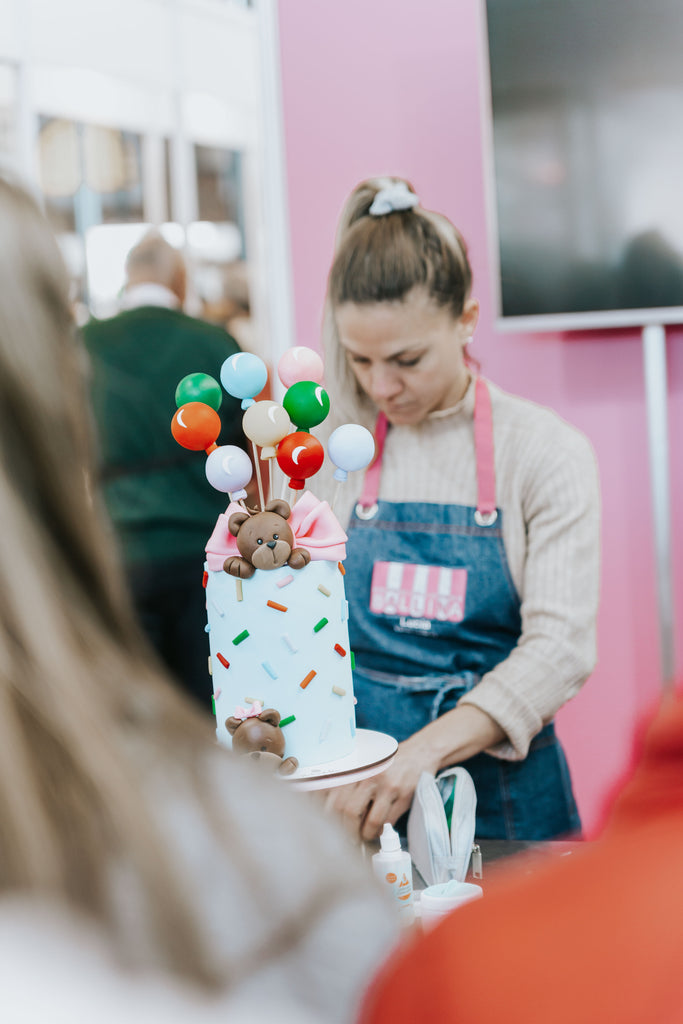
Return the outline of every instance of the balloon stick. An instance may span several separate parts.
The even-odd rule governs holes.
[[[256,446],[252,441],[252,448],[257,479],[261,510],[265,510],[265,505],[263,485],[259,460]]]
[[[342,485],[342,481],[337,481],[332,500],[331,505],[331,511],[334,511],[335,506],[339,496],[340,490]]]

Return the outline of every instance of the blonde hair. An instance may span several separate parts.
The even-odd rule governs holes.
[[[339,341],[334,312],[344,302],[359,304],[403,301],[414,288],[422,288],[437,306],[449,310],[455,320],[460,316],[471,291],[472,274],[464,239],[447,217],[418,206],[378,217],[368,212],[379,190],[400,182],[414,192],[412,185],[403,179],[394,177],[376,177],[361,182],[353,191],[344,205],[337,230],[334,259],[329,273],[323,324],[323,346],[327,368],[326,385],[339,418],[355,420],[372,427],[377,414],[376,408],[358,384]]]
[[[136,908],[151,938],[152,960],[204,984],[230,984],[230,967],[217,967],[190,895],[191,886],[161,829],[157,809],[145,799],[141,776],[150,765],[178,769],[225,850],[226,859],[249,887],[257,888],[241,821],[230,823],[202,789],[200,769],[214,747],[209,724],[167,682],[138,631],[102,516],[93,510],[85,472],[90,460],[89,421],[86,413],[83,354],[68,305],[68,280],[57,246],[39,209],[21,188],[0,179],[0,283],[0,889],[52,897],[95,918],[113,938],[121,935],[121,912],[111,884],[120,867],[141,902]],[[286,939],[291,942],[311,919],[298,907]],[[253,951],[252,967],[280,951],[271,940],[271,949]],[[244,782],[242,769],[231,762],[226,773],[236,788]]]

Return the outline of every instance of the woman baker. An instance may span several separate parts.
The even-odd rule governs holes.
[[[385,821],[396,822],[409,808],[420,774],[462,763],[474,778],[478,799],[476,835],[481,838],[549,839],[581,828],[566,761],[552,722],[556,711],[576,694],[594,666],[599,567],[599,487],[594,457],[587,439],[550,410],[508,394],[475,373],[466,350],[478,323],[479,303],[471,294],[471,271],[463,239],[447,218],[424,209],[408,183],[395,177],[365,181],[352,192],[343,211],[329,279],[324,334],[329,388],[338,414],[374,429],[378,455],[354,493],[347,483],[334,509],[348,532],[347,574],[358,726],[394,734],[400,744],[395,761],[382,775],[331,791],[329,801],[364,840],[376,837]]]

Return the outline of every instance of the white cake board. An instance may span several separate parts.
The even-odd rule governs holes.
[[[286,776],[281,776],[282,780],[294,785],[297,790],[304,791],[326,789],[345,785],[366,779],[382,772],[391,764],[398,748],[398,742],[392,737],[384,733],[363,729],[356,729],[354,750],[344,758],[317,765],[300,768],[293,774]]]

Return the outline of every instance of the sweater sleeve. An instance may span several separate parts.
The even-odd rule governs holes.
[[[532,738],[551,720],[559,708],[577,693],[596,663],[596,620],[600,572],[599,487],[595,458],[586,438],[569,428],[558,445],[537,435],[517,465],[524,479],[520,498],[526,531],[526,556],[524,565],[521,609],[522,629],[519,641],[508,657],[487,674],[460,702],[480,707],[503,728],[508,738],[487,752],[509,761],[525,758]]]

